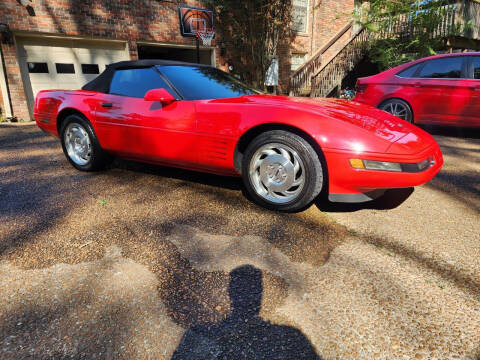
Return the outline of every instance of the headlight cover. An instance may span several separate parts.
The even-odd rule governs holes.
[[[369,170],[377,170],[384,171],[401,172],[402,168],[400,163],[391,162],[375,161],[367,160],[363,160],[365,168]]]
[[[349,161],[352,168],[357,169],[372,170],[379,171],[400,172],[404,172],[413,173],[425,171],[429,168],[435,163],[433,157],[430,157],[418,163],[401,163],[381,161],[368,160],[358,159],[350,159]]]

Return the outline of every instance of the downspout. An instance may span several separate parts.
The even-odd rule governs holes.
[[[313,56],[314,52],[313,46],[314,42],[314,37],[315,31],[314,33],[315,27],[315,14],[316,4],[316,0],[313,0],[312,18],[312,24],[311,41],[311,46],[310,57]],[[320,3],[319,4],[320,6]]]
[[[1,65],[0,70],[0,89],[2,92],[2,96],[4,101],[5,111],[6,118],[13,119],[13,110],[8,81],[7,74],[3,52],[2,45],[0,41],[0,61]]]

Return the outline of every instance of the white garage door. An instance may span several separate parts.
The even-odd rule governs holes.
[[[19,61],[30,110],[32,112],[35,97],[38,91],[46,89],[80,89],[84,84],[93,79],[105,69],[106,65],[117,61],[128,60],[128,54],[125,42],[117,42],[63,39],[33,38],[17,37]]]

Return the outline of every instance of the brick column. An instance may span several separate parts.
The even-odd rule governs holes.
[[[130,60],[138,60],[138,51],[137,44],[136,40],[131,40],[128,40],[128,48],[130,56]]]
[[[30,120],[30,116],[28,108],[26,95],[25,93],[18,60],[17,57],[15,42],[8,44],[1,44],[4,57],[6,72],[13,112],[12,116],[17,118],[19,120]]]

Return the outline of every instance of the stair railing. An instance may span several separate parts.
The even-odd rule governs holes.
[[[321,48],[317,51],[300,67],[291,75],[290,93],[295,96],[304,95],[310,92],[312,75],[315,74],[322,65],[323,55],[348,31],[353,27],[354,22],[352,21],[344,27]]]
[[[367,49],[368,32],[364,29],[362,29],[347,43],[335,54],[329,59],[325,63],[312,77],[311,84],[311,97],[325,97],[331,93],[335,88],[340,86],[343,79],[355,66],[363,57]]]

